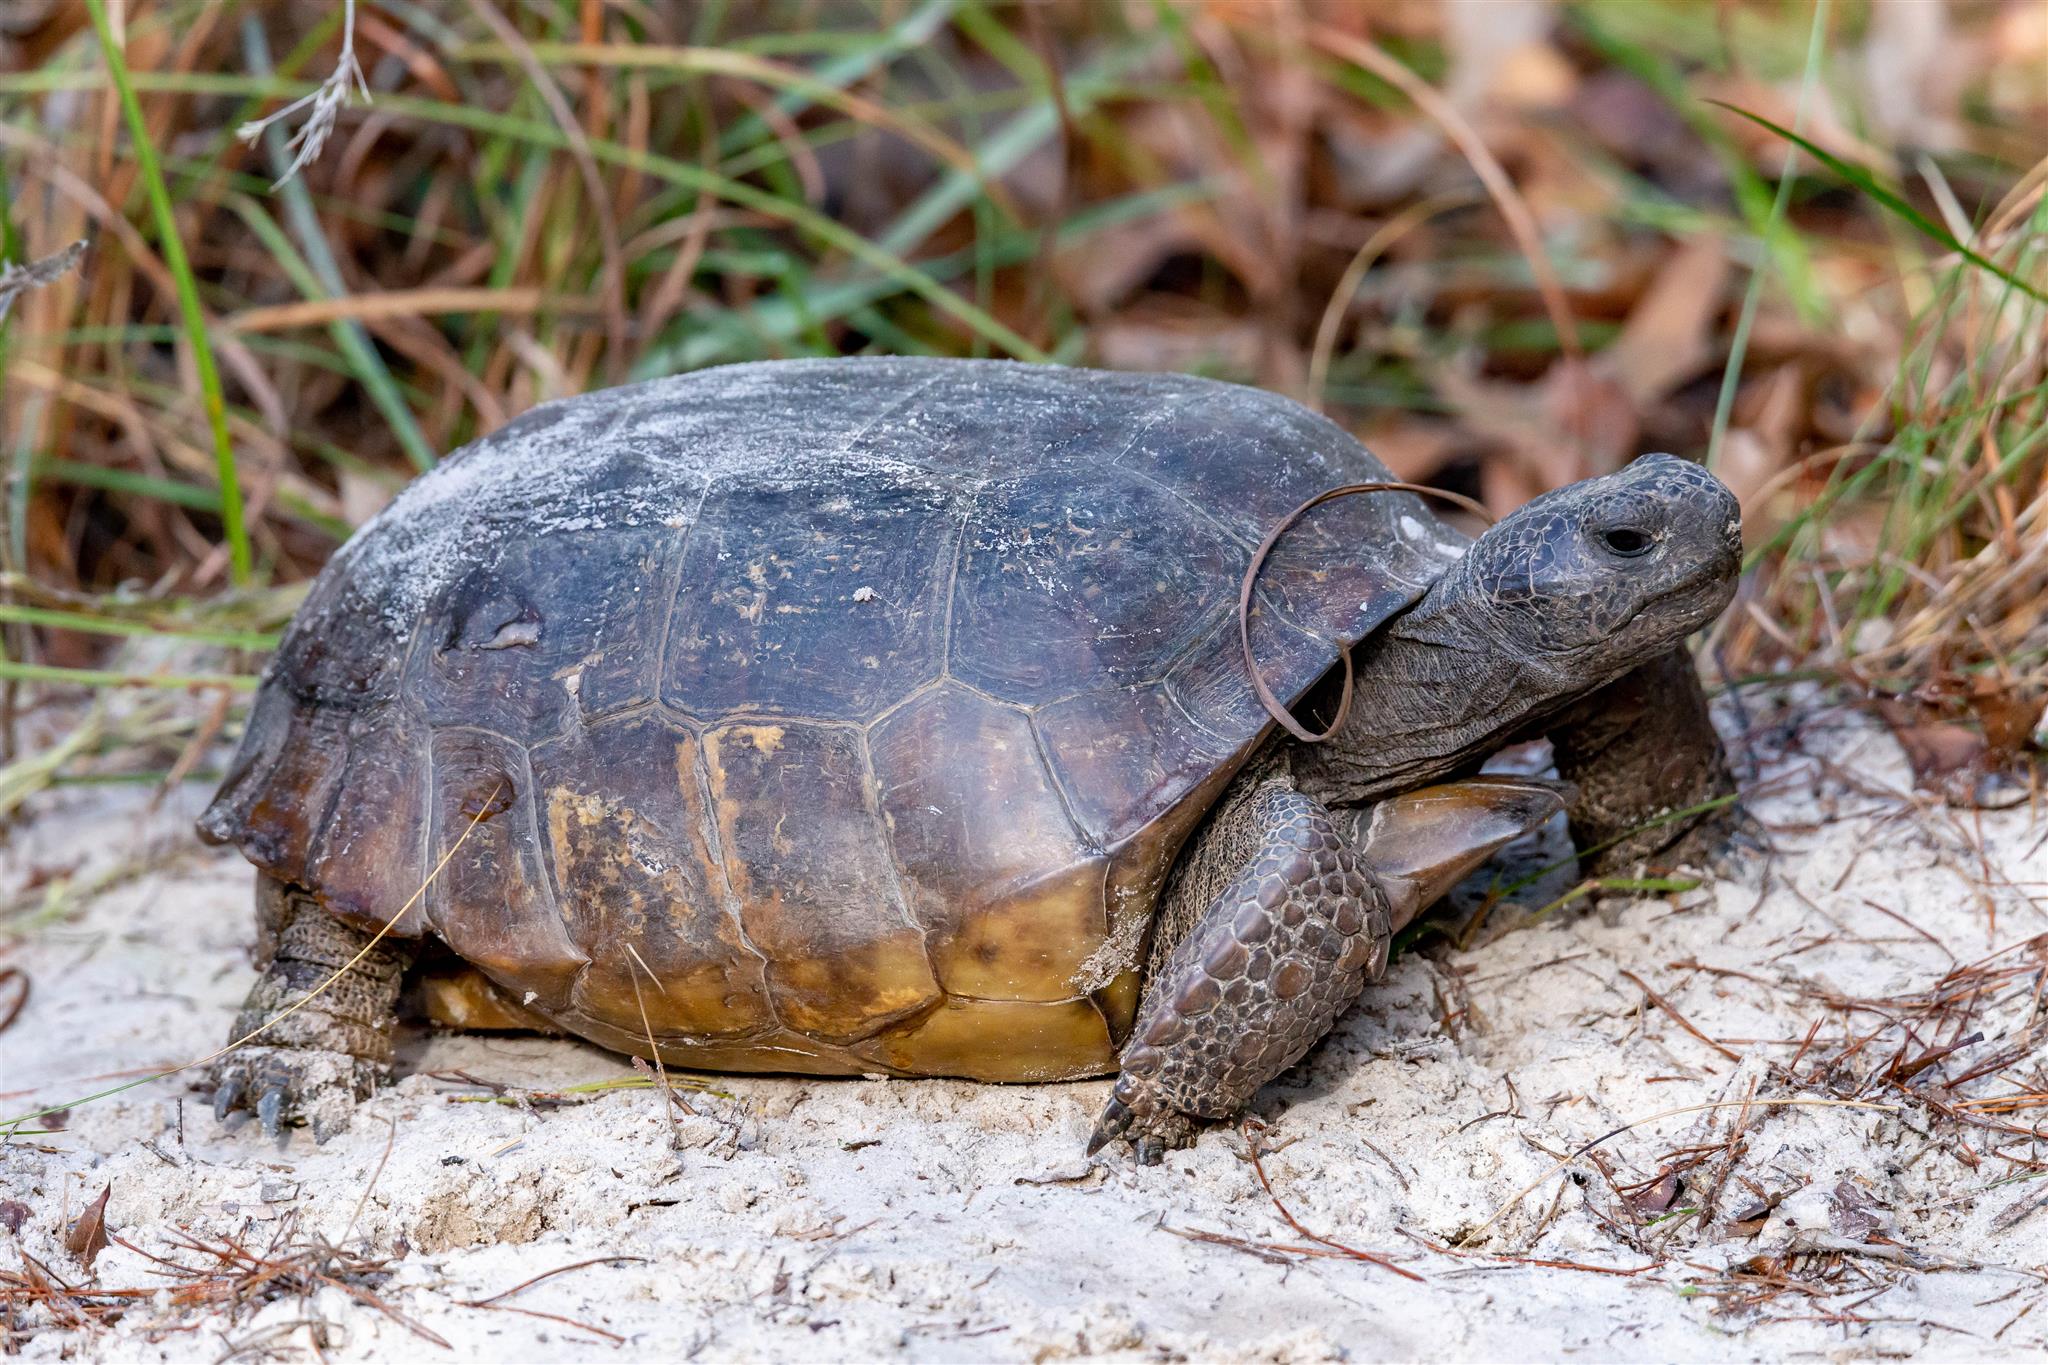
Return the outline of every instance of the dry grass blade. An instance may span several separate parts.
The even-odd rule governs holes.
[[[682,1144],[679,1122],[675,1112],[678,1102],[669,1081],[659,1046],[654,1035],[639,984],[639,978],[636,973],[631,978],[636,1006],[640,1015],[649,1052],[649,1059],[662,1093],[662,1107],[670,1128],[672,1146],[680,1149]],[[639,970],[645,973],[651,982],[666,995],[666,988],[630,942],[625,947]]]
[[[1584,350],[1567,296],[1545,249],[1534,216],[1510,176],[1468,121],[1435,89],[1377,46],[1336,28],[1315,25],[1308,30],[1311,41],[1333,55],[1357,64],[1401,91],[1440,127],[1463,153],[1505,219],[1531,271],[1566,357],[1575,363],[1583,360]]]
[[[1460,1238],[1460,1245],[1468,1245],[1490,1228],[1549,1178],[1565,1170],[1571,1163],[1612,1138],[1642,1126],[1668,1118],[1729,1108],[1803,1106],[1863,1109],[1894,1113],[1899,1105],[1864,1101],[1808,1098],[1764,1099],[1746,1098],[1738,1101],[1724,1101],[1677,1107],[1661,1111],[1619,1126],[1581,1145],[1514,1194],[1482,1222]]]
[[[1308,390],[1310,405],[1322,409],[1322,398],[1341,323],[1360,283],[1376,261],[1392,244],[1431,218],[1474,202],[1473,195],[1462,191],[1439,194],[1403,210],[1374,232],[1351,258],[1325,306],[1316,332],[1308,370]]]
[[[488,26],[513,53],[569,142],[577,170],[586,192],[589,210],[596,216],[602,256],[603,307],[608,333],[607,372],[609,382],[618,383],[624,372],[627,324],[624,267],[617,217],[587,137],[577,117],[554,80],[517,29],[486,0],[469,0],[469,10]]]
[[[222,328],[238,334],[275,332],[345,321],[367,321],[474,313],[519,314],[544,311],[572,314],[601,314],[606,306],[602,301],[551,293],[537,287],[497,288],[446,287],[407,291],[376,292],[246,309],[221,319]]]
[[[1264,1168],[1257,1134],[1249,1124],[1239,1130],[1246,1143],[1246,1156],[1261,1186],[1282,1218],[1292,1230],[1314,1244],[1338,1255],[1374,1265],[1417,1283],[1424,1282],[1424,1277],[1392,1262],[1384,1256],[1352,1247],[1311,1231],[1302,1224],[1277,1194]]]
[[[477,1309],[490,1309],[513,1312],[570,1326],[610,1340],[615,1344],[623,1344],[626,1338],[602,1328],[562,1315],[508,1305],[501,1302],[542,1282],[567,1273],[597,1265],[646,1263],[648,1258],[629,1255],[616,1255],[588,1259],[553,1269],[534,1276],[508,1289],[482,1299],[456,1301],[462,1306]]]
[[[1657,992],[1632,971],[1622,969],[1620,974],[1626,977],[1643,991],[1650,1003],[1656,1006],[1681,1027],[1688,1034],[1729,1060],[1739,1062],[1743,1059],[1740,1055],[1705,1035],[1679,1012],[1666,998]]]
[[[102,1099],[212,1062],[258,1038],[277,1023],[311,1004],[364,960],[418,902],[490,810],[503,786],[500,782],[478,806],[468,825],[431,869],[410,898],[396,910],[348,961],[339,966],[304,996],[253,1029],[204,1056],[80,1098],[0,1120],[0,1133],[13,1131],[28,1121]]]
[[[170,1280],[169,1301],[177,1307],[216,1307],[226,1311],[231,1322],[253,1307],[289,1298],[307,1299],[322,1288],[333,1288],[438,1348],[453,1349],[446,1339],[396,1308],[374,1291],[389,1279],[393,1260],[356,1253],[301,1231],[299,1215],[295,1209],[280,1219],[266,1244],[257,1250],[233,1235],[211,1239],[187,1232],[172,1233],[173,1253],[185,1259],[155,1255],[120,1237],[112,1240],[150,1262],[154,1273]]]
[[[271,184],[274,191],[297,176],[304,167],[318,157],[332,132],[339,113],[358,92],[366,102],[371,98],[366,79],[355,54],[356,0],[343,0],[342,47],[333,72],[312,92],[268,115],[242,124],[237,130],[237,137],[245,143],[255,144],[269,127],[305,112],[305,119],[286,145],[294,152],[293,159]]]

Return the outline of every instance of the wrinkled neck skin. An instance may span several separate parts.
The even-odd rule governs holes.
[[[1588,690],[1588,680],[1560,661],[1532,654],[1501,637],[1495,617],[1454,568],[1409,611],[1391,620],[1354,650],[1354,696],[1341,730],[1321,745],[1288,742],[1288,764],[1301,791],[1331,805],[1359,804],[1474,769],[1501,746],[1528,733],[1534,724]]]

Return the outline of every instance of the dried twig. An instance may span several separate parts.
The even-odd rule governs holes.
[[[0,263],[0,322],[4,322],[16,298],[29,290],[49,285],[76,266],[83,257],[89,243],[81,238],[57,252],[21,265],[10,262]]]

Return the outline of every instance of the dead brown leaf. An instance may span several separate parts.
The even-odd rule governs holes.
[[[1684,243],[1657,273],[1649,289],[1630,312],[1620,336],[1605,354],[1604,364],[1611,366],[1616,379],[1639,409],[1661,400],[1679,385],[1696,376],[1713,358],[1713,338],[1730,272],[1725,244],[1719,236],[1704,234]]]
[[[90,1272],[96,1257],[110,1245],[105,1225],[105,1210],[111,1191],[110,1183],[65,1235],[64,1246]]]

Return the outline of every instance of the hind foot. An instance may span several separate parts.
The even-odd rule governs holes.
[[[239,1109],[255,1115],[266,1135],[276,1139],[287,1125],[310,1125],[317,1143],[347,1129],[356,1104],[370,1096],[388,1069],[374,1061],[329,1049],[298,1046],[276,1047],[250,1043],[221,1059],[210,1070],[214,1088],[213,1105],[216,1117],[223,1121]]]
[[[407,943],[379,940],[338,920],[304,892],[261,878],[258,891],[259,914],[272,953],[230,1031],[230,1040],[249,1039],[213,1064],[214,1112],[222,1121],[238,1110],[252,1112],[273,1139],[289,1124],[309,1124],[320,1142],[347,1127],[356,1103],[369,1097],[390,1068],[400,986],[415,949]]]

